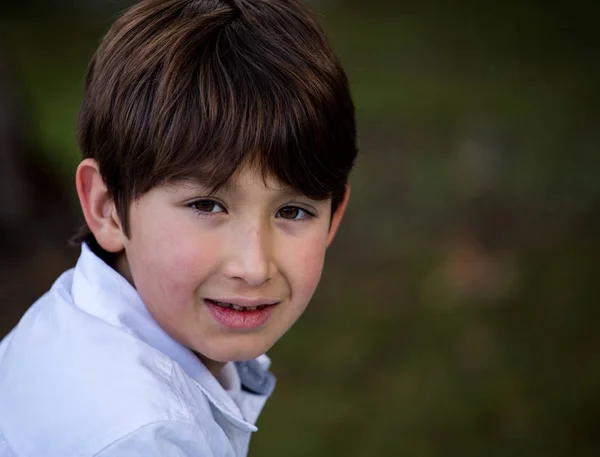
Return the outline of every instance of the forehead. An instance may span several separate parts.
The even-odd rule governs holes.
[[[210,194],[220,193],[243,196],[250,191],[258,191],[292,197],[302,195],[291,186],[283,183],[273,175],[263,173],[258,169],[254,167],[244,167],[235,173],[226,181],[215,189],[209,179],[205,179],[201,176],[189,176],[183,177],[174,181],[169,184],[173,189],[182,189]]]

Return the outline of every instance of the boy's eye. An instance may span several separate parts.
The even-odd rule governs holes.
[[[217,213],[224,212],[224,208],[217,202],[213,200],[199,200],[190,204],[190,206],[202,213]]]
[[[292,206],[286,206],[278,211],[278,216],[285,219],[294,220],[298,220],[305,219],[311,215],[306,211],[298,207]]]

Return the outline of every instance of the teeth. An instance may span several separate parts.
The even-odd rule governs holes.
[[[261,305],[254,307],[242,307],[228,303],[214,301],[215,304],[222,307],[244,312],[249,311],[253,311],[259,309],[263,309],[265,305]]]

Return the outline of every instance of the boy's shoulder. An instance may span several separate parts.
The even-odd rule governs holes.
[[[180,432],[189,439],[190,433],[209,446],[206,436],[223,433],[212,418],[211,407],[206,398],[173,360],[134,336],[83,311],[72,303],[70,293],[74,271],[62,275],[52,289],[31,307],[18,325],[0,344],[0,433],[18,455],[46,456],[71,455],[92,455],[134,433],[148,433],[155,424],[161,424],[162,433]]]

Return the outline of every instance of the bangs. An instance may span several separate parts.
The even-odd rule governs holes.
[[[118,20],[104,38],[89,67],[79,122],[79,141],[83,155],[97,160],[106,185],[127,228],[127,211],[131,201],[160,184],[193,177],[215,192],[244,167],[252,166],[265,178],[271,176],[298,193],[316,200],[332,198],[333,204],[342,198],[356,155],[356,135],[354,111],[346,76],[313,16],[300,0],[288,0],[245,2],[185,0],[148,0],[139,3]]]
[[[354,149],[354,125],[339,123],[351,105],[350,99],[339,93],[321,68],[319,61],[294,61],[294,55],[284,55],[289,61],[282,62],[280,55],[275,63],[267,57],[282,53],[271,40],[257,43],[260,37],[249,37],[252,31],[233,25],[215,36],[213,46],[203,44],[204,51],[194,67],[188,65],[195,60],[190,56],[200,51],[192,46],[166,65],[177,78],[162,73],[150,111],[152,115],[146,128],[156,133],[148,147],[155,151],[147,156],[160,157],[146,175],[169,181],[190,177],[198,178],[208,187],[216,191],[244,166],[256,167],[265,178],[270,175],[302,194],[314,199],[329,199],[338,189],[341,180],[344,184],[353,162],[340,163],[338,150]],[[149,182],[139,190],[143,192],[158,183]]]

